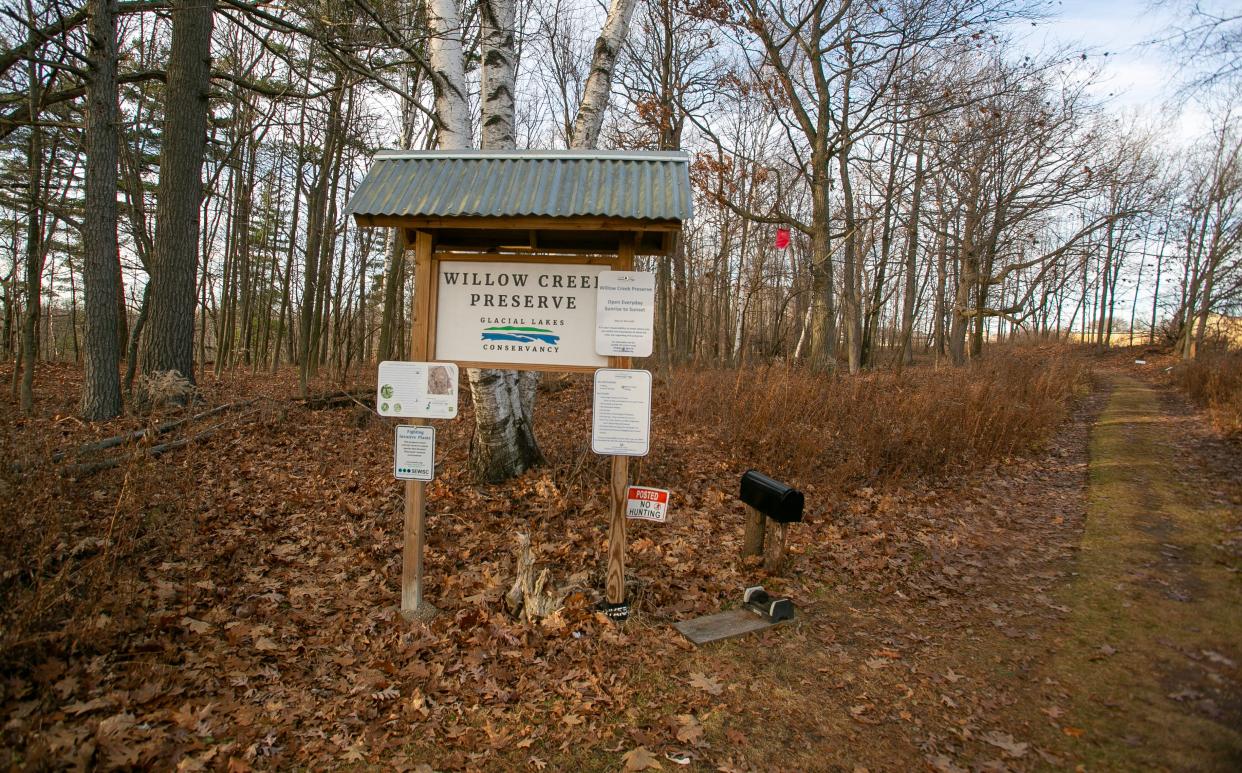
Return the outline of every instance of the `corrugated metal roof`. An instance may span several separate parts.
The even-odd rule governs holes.
[[[433,217],[495,216],[603,217],[686,221],[693,214],[687,154],[681,152],[595,151],[535,151],[513,152],[471,151],[380,151],[347,206],[353,215]]]

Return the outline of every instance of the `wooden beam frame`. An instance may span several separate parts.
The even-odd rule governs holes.
[[[558,264],[607,266],[620,271],[633,271],[637,246],[644,228],[633,221],[623,221],[627,227],[621,234],[617,252],[584,251],[580,254],[561,254],[544,249],[508,253],[488,252],[464,252],[457,248],[437,251],[435,231],[429,219],[393,218],[394,222],[365,222],[361,216],[358,224],[397,226],[406,245],[414,248],[415,287],[409,356],[412,361],[434,361],[438,307],[439,264],[442,260],[493,261],[499,258],[514,258]],[[425,482],[405,481],[401,613],[408,619],[428,619],[436,614],[435,608],[423,598],[426,493]],[[610,510],[608,530],[605,598],[613,608],[625,606],[626,496],[629,480],[629,456],[612,456],[609,483]],[[486,368],[591,373],[599,368],[595,366],[543,366],[506,363],[455,361],[459,368]],[[674,245],[681,224],[661,224],[653,230],[667,230],[662,239],[663,245]],[[633,365],[630,357],[609,357],[607,367],[628,369]],[[411,419],[408,423],[416,425],[427,424],[426,419]],[[476,227],[485,218],[467,219]],[[527,226],[511,225],[515,229]]]

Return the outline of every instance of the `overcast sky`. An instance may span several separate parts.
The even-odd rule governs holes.
[[[1190,141],[1207,129],[1207,116],[1197,105],[1186,104],[1169,113],[1161,113],[1177,96],[1183,75],[1168,49],[1143,43],[1170,35],[1173,27],[1184,20],[1184,6],[1176,2],[1152,2],[1146,0],[1065,0],[1051,5],[1051,17],[1033,27],[1028,24],[1016,30],[1022,45],[1035,49],[1071,46],[1088,54],[1088,59],[1102,68],[1100,81],[1093,90],[1099,97],[1107,97],[1118,111],[1133,111],[1141,117],[1168,124],[1171,140]]]

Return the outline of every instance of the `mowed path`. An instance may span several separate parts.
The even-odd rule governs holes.
[[[876,552],[836,555],[836,569],[819,558],[840,543],[817,533],[798,558],[809,577],[842,577],[836,585],[793,586],[806,617],[794,626],[697,650],[681,669],[711,675],[725,685],[721,705],[703,717],[713,749],[733,755],[722,769],[847,771],[930,770],[947,773],[990,770],[1183,771],[1242,771],[1242,460],[1180,396],[1110,369],[1103,377],[1112,387],[1088,399],[1040,457],[1011,461],[927,502],[916,498],[837,517],[838,528],[887,536],[889,509],[928,547],[923,555],[899,545],[889,587],[860,588],[847,570]]]
[[[1198,417],[1178,411],[1178,405],[1130,376],[1118,375],[1112,395],[1091,434],[1087,514],[1076,578],[1061,591],[1062,602],[1069,608],[1068,635],[1048,665],[1051,675],[1069,688],[1076,725],[1060,728],[1065,737],[1058,746],[1092,769],[1242,771],[1242,689],[1239,684],[1242,655],[1242,582],[1236,557],[1226,549],[1238,536],[1236,457],[1212,460],[1194,438]]]

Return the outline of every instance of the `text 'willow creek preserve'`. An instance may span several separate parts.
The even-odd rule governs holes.
[[[443,272],[441,276],[444,286],[478,288],[493,288],[511,292],[470,292],[469,305],[473,307],[572,310],[577,308],[576,296],[540,292],[514,293],[513,289],[548,290],[565,289],[569,290],[596,289],[596,277],[588,275],[536,274],[532,283],[532,274],[520,272]]]

